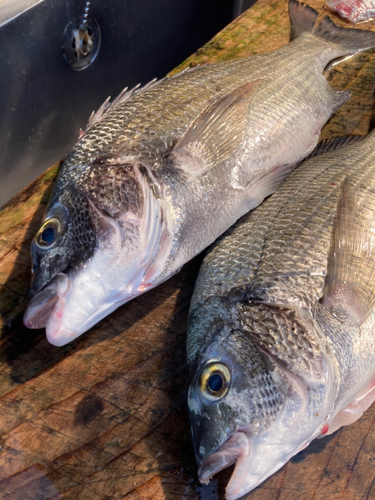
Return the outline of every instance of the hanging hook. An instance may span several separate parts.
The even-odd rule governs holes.
[[[91,4],[91,0],[86,0],[86,1],[83,18],[82,17],[82,22],[80,28],[83,32],[84,31],[87,29],[89,16],[89,9]]]

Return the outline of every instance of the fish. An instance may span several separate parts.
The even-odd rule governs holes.
[[[24,315],[24,324],[29,328],[45,328],[48,341],[57,347],[75,339],[121,305],[161,283],[177,272],[184,264],[202,251],[242,216],[274,192],[295,164],[315,148],[322,127],[329,118],[350,96],[350,92],[333,90],[322,73],[331,60],[375,46],[375,34],[361,30],[339,28],[327,17],[318,24],[316,10],[295,0],[290,0],[289,7],[293,40],[285,47],[263,55],[195,68],[170,78],[122,93],[111,105],[107,100],[90,119],[88,126],[64,162],[41,225],[31,245],[32,269],[31,299]]]
[[[234,500],[251,491],[316,438],[323,437],[357,420],[375,399],[375,132],[371,132],[365,139],[336,139],[323,144],[321,154],[304,161],[274,194],[225,233],[203,259],[190,306],[187,339],[187,360],[189,373],[188,404],[191,428],[200,481],[207,484],[214,474],[235,463],[235,467],[226,489],[226,500]]]

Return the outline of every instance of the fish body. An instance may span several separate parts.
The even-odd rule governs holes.
[[[235,500],[253,489],[317,437],[332,433],[340,427],[355,422],[375,399],[375,264],[375,135],[374,131],[366,139],[303,162],[274,195],[230,229],[204,258],[191,303],[187,345],[190,380],[188,400],[192,431],[201,482],[207,482],[217,472],[236,461],[236,467],[227,488],[227,500]]]
[[[333,91],[321,73],[331,60],[375,45],[375,33],[337,28],[327,17],[315,28],[317,12],[307,6],[291,0],[290,11],[294,41],[282,49],[263,55],[194,69],[134,91],[122,93],[112,105],[105,104],[92,118],[87,129],[64,162],[42,224],[32,244],[33,278],[30,303],[23,319],[27,327],[34,328],[46,327],[47,338],[53,344],[62,345],[72,340],[122,304],[162,282],[179,270],[183,264],[203,250],[238,219],[276,189],[295,163],[310,153],[317,143],[321,128],[334,111],[349,98],[348,91]]]

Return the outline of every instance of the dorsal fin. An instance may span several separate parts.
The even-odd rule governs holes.
[[[343,136],[339,137],[330,139],[324,139],[318,143],[314,150],[305,158],[299,161],[295,166],[295,169],[304,162],[310,159],[335,150],[357,143],[364,139],[367,136]]]
[[[110,96],[107,98],[97,111],[93,111],[89,119],[84,131],[80,132],[79,139],[86,133],[89,127],[100,120],[106,112],[107,112],[115,106],[129,99],[135,95],[141,93],[154,87],[171,78],[176,78],[187,73],[189,73],[207,65],[206,63],[202,65],[198,65],[194,67],[189,67],[182,70],[175,75],[171,77],[167,76],[159,80],[155,78],[145,85],[138,84],[128,91],[128,87],[125,87],[115,99],[111,104],[110,101]]]
[[[188,174],[197,176],[202,175],[210,169],[228,159],[239,147],[243,140],[249,115],[249,101],[264,79],[258,79],[236,88],[207,106],[192,124],[188,130],[175,146],[169,156],[178,164],[179,168],[185,170]],[[191,159],[194,161],[186,161],[186,157]]]
[[[340,306],[349,312],[354,321],[359,325],[365,320],[375,305],[375,190],[371,183],[371,179],[362,179],[361,184],[353,184],[352,178],[348,177],[342,183],[333,230],[330,252],[328,258],[327,275],[324,293],[321,302],[324,307]],[[361,198],[357,195],[359,189],[361,193]]]
[[[105,114],[111,109],[115,106],[129,99],[135,95],[138,94],[155,86],[166,80],[169,77],[166,77],[160,80],[155,79],[151,81],[147,84],[142,87],[141,88],[141,84],[138,84],[128,91],[128,87],[124,88],[118,96],[114,100],[111,104],[110,101],[110,95],[103,103],[96,112],[93,111],[89,119],[86,127],[82,134],[80,133],[79,138],[83,136],[92,125],[100,121]]]

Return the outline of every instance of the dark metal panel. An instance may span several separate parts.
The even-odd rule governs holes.
[[[0,27],[0,201],[1,205],[48,167],[67,153],[77,139],[80,127],[84,128],[91,111],[98,108],[108,95],[115,97],[124,87],[147,82],[156,77],[160,78],[202,45],[231,20],[234,3],[227,0],[140,0],[112,0],[108,2],[92,1],[89,14],[98,21],[102,33],[101,47],[97,57],[91,66],[81,71],[73,71],[64,60],[62,50],[64,31],[69,22],[83,15],[85,4],[77,1],[44,0]]]

